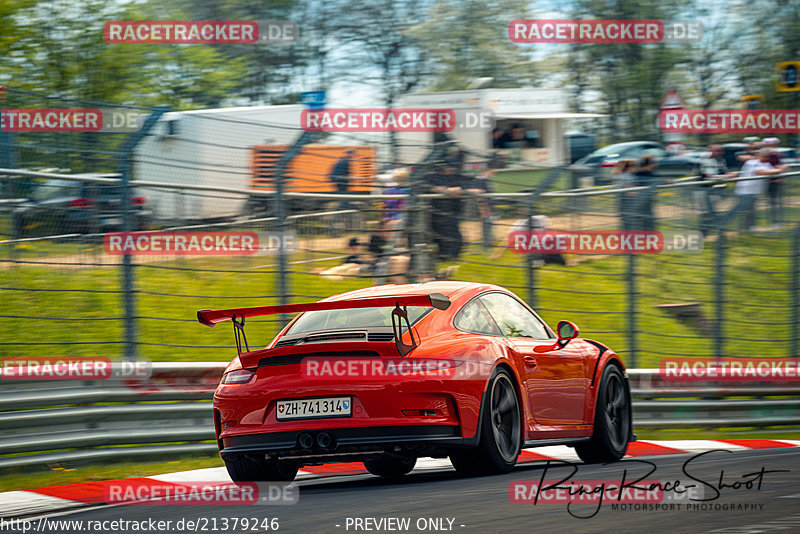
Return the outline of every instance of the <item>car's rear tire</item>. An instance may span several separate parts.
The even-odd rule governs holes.
[[[618,365],[612,363],[606,366],[603,373],[598,394],[593,434],[590,441],[576,446],[575,449],[580,459],[587,463],[596,463],[617,461],[625,455],[632,432],[632,414],[630,393],[627,381]]]
[[[417,461],[417,457],[387,456],[389,455],[363,461],[364,466],[371,474],[382,477],[389,478],[397,478],[407,474],[412,471]]]
[[[269,461],[259,462],[251,459],[245,456],[232,456],[224,459],[227,470],[232,480],[236,482],[277,481],[293,481],[298,471],[298,465],[288,462],[283,462]]]
[[[518,396],[511,375],[504,369],[498,368],[490,380],[486,393],[486,400],[481,415],[481,427],[478,447],[473,449],[453,452],[450,456],[451,462],[458,473],[466,476],[507,473],[511,471],[515,465],[520,452],[522,439],[522,421]]]

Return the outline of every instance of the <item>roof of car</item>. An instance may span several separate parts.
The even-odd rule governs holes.
[[[416,294],[437,293],[450,297],[462,291],[496,289],[499,287],[491,284],[447,280],[449,281],[433,281],[421,283],[403,284],[390,284],[359,289],[352,291],[329,297],[323,300],[327,301],[358,298],[364,298],[384,296]]]

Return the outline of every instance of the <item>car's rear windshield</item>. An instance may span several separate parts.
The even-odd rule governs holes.
[[[285,335],[291,335],[300,333],[350,328],[388,327],[392,326],[391,314],[394,307],[371,307],[369,308],[317,311],[306,312],[296,321]],[[410,306],[407,310],[409,322],[413,325],[429,311],[432,307]]]

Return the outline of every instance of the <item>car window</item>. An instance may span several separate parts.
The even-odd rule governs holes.
[[[550,337],[544,325],[526,308],[517,300],[507,295],[500,293],[490,293],[479,297],[501,330],[503,335],[509,337],[529,337],[537,339],[549,339]]]
[[[34,200],[38,201],[42,201],[64,197],[75,197],[79,194],[80,188],[80,183],[63,180],[49,180],[43,183],[38,184],[32,195]]]
[[[654,156],[660,159],[670,156],[666,151],[658,147],[645,147],[642,151],[641,155],[647,155]]]
[[[489,314],[484,305],[479,299],[473,299],[457,315],[454,322],[454,326],[458,329],[467,332],[492,335],[501,335],[500,331],[492,318]]]
[[[286,335],[308,332],[347,328],[359,328],[392,326],[391,312],[395,309],[392,307],[372,307],[352,309],[311,311],[304,313],[292,326]],[[433,308],[417,306],[409,306],[407,310],[409,323],[412,325]]]

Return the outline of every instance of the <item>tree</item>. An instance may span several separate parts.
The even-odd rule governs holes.
[[[673,67],[683,59],[683,52],[680,46],[668,44],[610,44],[580,43],[570,45],[571,88],[575,99],[580,102],[589,91],[598,93],[598,104],[610,115],[611,141],[657,136],[656,118],[660,101],[665,89],[664,80]],[[590,0],[577,0],[573,5],[570,18],[627,19],[656,19],[664,21],[674,20],[684,2],[680,1],[667,4],[655,1],[614,0],[600,3]]]
[[[493,77],[493,87],[508,88],[533,85],[536,80],[529,48],[511,42],[508,35],[508,24],[515,19],[528,18],[526,10],[519,2],[511,0],[493,0],[489,1],[471,0],[436,0],[431,7],[429,15],[409,32],[419,46],[424,49],[432,69],[429,84],[433,90],[464,90],[472,80],[482,77]]]

